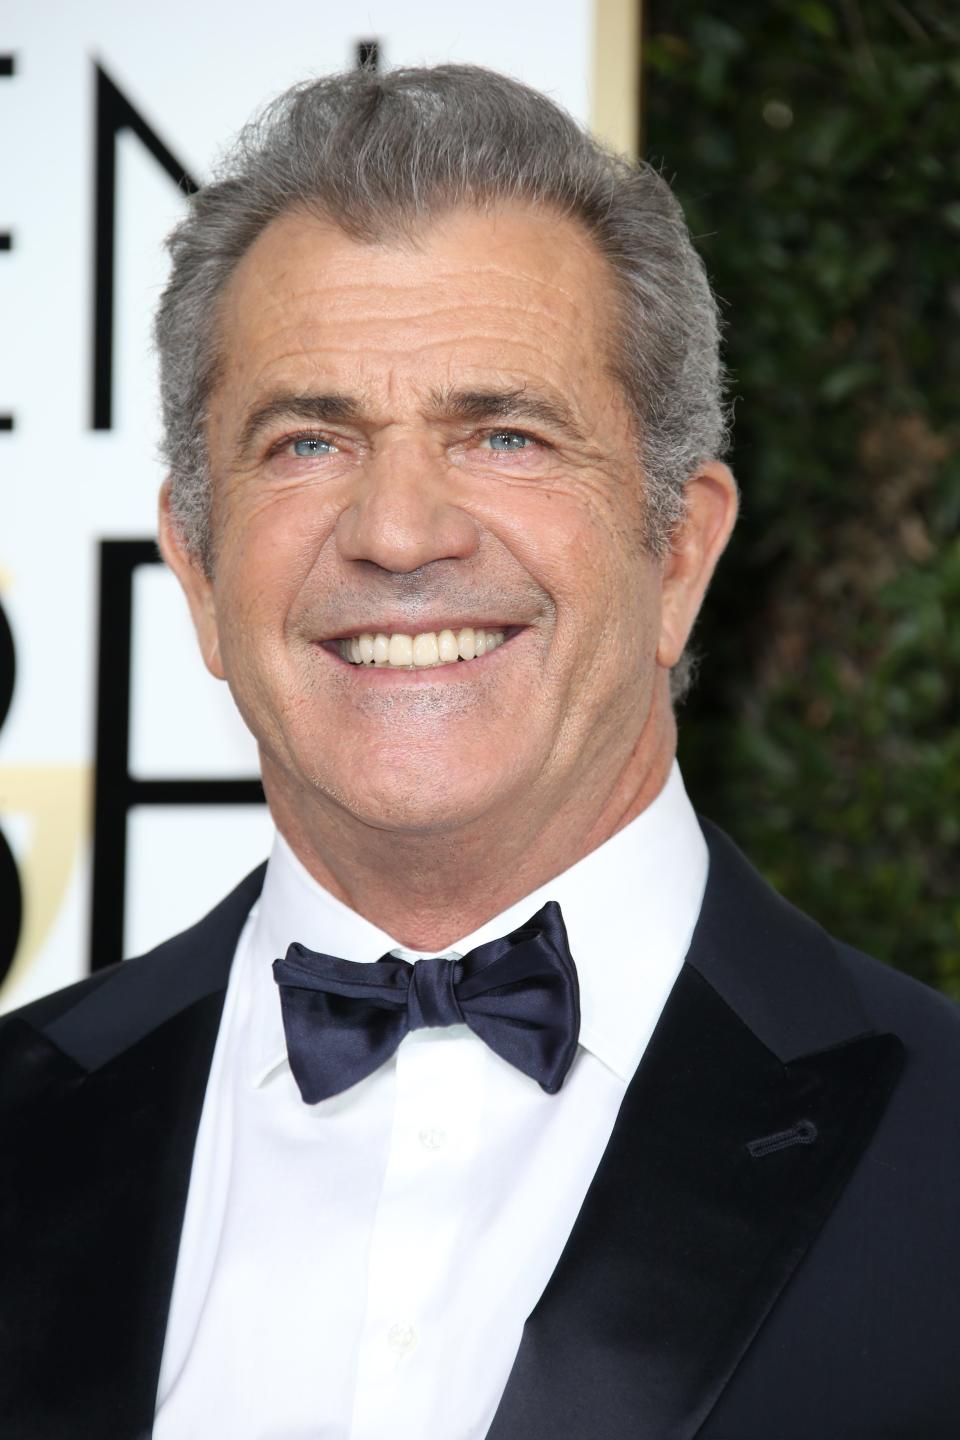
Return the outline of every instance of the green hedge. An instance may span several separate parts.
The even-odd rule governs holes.
[[[733,463],[744,494],[741,521],[696,633],[703,659],[699,681],[681,716],[681,761],[697,804],[732,833],[777,887],[840,936],[960,998],[960,117],[960,10],[933,3],[727,3],[708,6],[652,0],[646,10],[644,151],[674,181],[724,308],[736,419]]]

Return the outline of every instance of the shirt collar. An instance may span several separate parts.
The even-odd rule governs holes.
[[[462,953],[517,928],[551,898],[561,907],[580,984],[581,1014],[580,1042],[627,1083],[633,1075],[684,960],[698,918],[707,876],[709,852],[675,762],[664,788],[647,809],[598,848],[443,952]],[[270,966],[294,939],[316,950],[370,963],[389,952],[411,956],[395,939],[334,897],[311,877],[279,833],[269,860],[263,890],[251,922],[241,983],[250,987],[249,1075],[258,1086],[287,1058],[278,993]]]

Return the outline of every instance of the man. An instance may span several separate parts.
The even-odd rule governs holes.
[[[172,239],[173,270],[157,321],[170,478],[161,500],[161,548],[185,590],[207,667],[228,683],[258,743],[278,841],[269,862],[191,932],[13,1016],[5,1026],[3,1435],[31,1437],[419,1437],[708,1437],[712,1440],[955,1435],[959,1426],[956,1106],[960,1031],[947,1002],[832,940],[769,891],[726,838],[694,817],[676,768],[673,704],[691,626],[736,516],[736,487],[724,464],[715,307],[675,202],[660,177],[607,155],[545,99],[500,76],[455,67],[324,79],[284,96],[249,130]]]

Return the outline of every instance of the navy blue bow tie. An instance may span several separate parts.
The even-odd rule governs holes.
[[[284,959],[274,961],[273,974],[279,988],[290,1067],[304,1100],[311,1104],[335,1095],[369,1075],[394,1053],[410,1029],[464,1023],[500,1056],[537,1081],[548,1094],[557,1093],[575,1056],[580,1023],[578,982],[559,905],[550,901],[526,924],[505,937],[474,948],[461,959],[425,958],[413,964],[387,955],[374,964],[356,963],[291,944]]]

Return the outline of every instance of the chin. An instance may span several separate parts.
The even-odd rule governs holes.
[[[373,828],[423,836],[453,831],[481,818],[507,799],[504,775],[455,774],[447,783],[438,783],[435,769],[431,774],[394,772],[372,785],[370,776],[356,777],[352,783],[320,786],[357,820]]]

